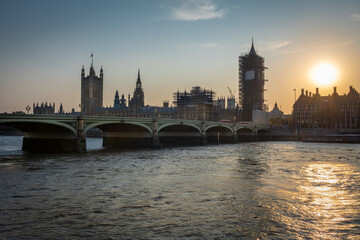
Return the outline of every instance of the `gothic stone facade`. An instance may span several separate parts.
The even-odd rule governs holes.
[[[100,72],[100,77],[96,76],[94,68],[92,63],[90,69],[89,74],[86,78],[85,76],[85,72],[84,67],[82,68],[81,77],[81,111],[85,113],[87,113],[91,112],[95,109],[97,108],[101,108],[103,105],[103,71],[102,66]]]

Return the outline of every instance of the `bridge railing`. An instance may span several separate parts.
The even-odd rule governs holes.
[[[204,121],[198,120],[172,119],[160,118],[141,118],[129,117],[107,116],[81,116],[85,122],[110,121],[136,122],[141,123],[150,123],[155,121],[155,120],[159,123],[184,123],[191,124],[200,125]],[[79,117],[79,115],[60,115],[56,114],[50,115],[25,114],[24,114],[0,114],[0,119],[20,119],[43,120],[48,120],[63,121],[67,122],[72,121],[76,121]],[[235,125],[237,128],[241,127],[254,128],[268,128],[268,126],[256,125],[256,127],[254,123],[250,122],[245,123],[237,122]],[[233,123],[228,123],[216,121],[205,121],[205,125],[213,125],[226,126],[230,127],[234,125]]]

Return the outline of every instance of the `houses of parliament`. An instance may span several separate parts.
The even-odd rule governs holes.
[[[264,72],[264,59],[256,53],[252,40],[251,48],[248,54],[239,57],[239,101],[237,105],[235,96],[231,94],[227,98],[223,97],[216,98],[216,93],[211,90],[204,89],[198,86],[192,87],[191,90],[174,93],[173,101],[174,107],[169,105],[169,101],[164,101],[162,107],[158,107],[145,105],[143,88],[139,68],[135,88],[131,98],[130,93],[126,101],[124,94],[120,96],[118,91],[115,92],[114,103],[113,107],[103,107],[103,89],[104,73],[101,66],[99,77],[96,74],[92,62],[88,76],[85,76],[85,71],[83,66],[81,73],[81,112],[88,115],[111,115],[125,117],[153,117],[154,115],[164,118],[173,118],[193,120],[200,120],[219,121],[224,119],[232,121],[254,121],[253,117],[260,118],[255,113],[264,115],[267,108],[264,102],[264,87],[265,83]]]
[[[93,116],[100,116],[137,117],[150,118],[155,117],[176,119],[219,121],[221,120],[236,121],[252,121],[252,110],[264,110],[264,68],[264,59],[256,53],[253,42],[249,53],[239,57],[239,102],[237,102],[235,97],[230,90],[230,96],[225,97],[221,96],[216,98],[216,94],[214,91],[196,86],[192,87],[190,90],[178,91],[173,94],[173,105],[169,106],[169,101],[163,101],[163,106],[150,106],[145,104],[144,91],[141,78],[140,69],[138,69],[136,82],[132,97],[129,93],[127,97],[122,93],[120,96],[118,89],[115,92],[113,107],[103,107],[103,100],[104,68],[101,66],[98,76],[93,63],[93,54],[90,68],[87,76],[83,65],[81,71],[81,97],[80,112],[76,113],[74,108],[70,114],[79,114]],[[33,108],[35,114],[54,114],[55,111],[54,106],[50,109],[43,109],[41,104],[39,107]],[[58,113],[65,114],[62,108]]]
[[[225,106],[225,98],[221,97],[216,100],[214,91],[203,89],[197,86],[188,91],[174,93],[174,103],[177,107],[169,106],[169,101],[163,101],[163,107],[145,105],[144,94],[141,77],[140,69],[138,69],[136,82],[132,97],[129,93],[126,100],[124,93],[120,95],[117,89],[114,97],[114,104],[110,107],[103,107],[103,93],[104,71],[101,66],[99,77],[96,74],[92,63],[88,74],[89,75],[85,76],[85,70],[82,66],[81,75],[81,110],[82,114],[93,116],[107,116],[151,118],[155,116],[162,118],[177,119],[175,118],[198,120],[206,120],[217,121],[221,119],[232,119],[237,113],[235,103],[235,96],[228,97],[227,102],[227,109]]]

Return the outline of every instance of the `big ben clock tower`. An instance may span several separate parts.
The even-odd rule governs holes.
[[[265,82],[264,75],[264,71],[267,67],[264,67],[264,59],[256,53],[253,42],[249,53],[239,57],[239,105],[242,111],[242,121],[252,121],[252,110],[265,110],[266,107],[264,103],[264,88]]]

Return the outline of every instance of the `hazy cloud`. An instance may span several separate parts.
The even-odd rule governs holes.
[[[359,21],[360,19],[360,14],[355,13],[350,15],[350,19],[352,19],[354,21]]]
[[[255,41],[254,44],[255,49],[257,53],[261,54],[261,52],[272,52],[283,55],[292,54],[293,54],[304,51],[304,49],[295,49],[291,47],[292,42],[287,40],[280,40],[278,41]],[[241,53],[244,54],[249,52],[251,45],[250,46],[248,42],[247,44],[245,44],[241,45]]]
[[[358,39],[351,39],[353,40],[349,40],[341,42],[336,43],[323,46],[322,49],[329,49],[334,48],[345,47],[350,45],[358,41]]]
[[[225,9],[221,9],[219,8],[214,4],[213,4],[211,0],[182,0],[181,5],[171,10],[171,15],[172,19],[177,20],[191,21],[202,20],[207,20],[216,18],[220,18],[224,17],[227,12]]]
[[[260,47],[262,50],[263,51],[275,51],[280,49],[284,47],[289,45],[290,43],[290,41],[288,41],[284,40],[286,41],[281,41],[265,42],[259,42],[260,46]]]
[[[206,48],[213,48],[218,46],[218,44],[209,42],[207,43],[198,43],[193,45],[196,46]]]
[[[265,48],[262,50],[267,51],[276,50],[278,53],[286,55],[289,54],[293,54],[301,52],[309,51],[313,51],[314,49],[312,48],[321,49],[329,49],[346,47],[354,43],[358,42],[358,39],[350,39],[352,40],[348,40],[341,42],[334,43],[326,45],[316,46],[307,47],[299,48],[292,48],[288,47],[290,44],[290,42],[284,41],[285,42],[273,43],[268,43],[268,45],[265,44]]]
[[[183,43],[176,45],[177,48],[186,49],[203,48],[213,48],[218,46],[218,44],[210,42],[206,42],[202,43]]]
[[[278,52],[283,55],[287,55],[294,54],[306,51],[305,49],[298,48],[296,49],[283,49]]]

